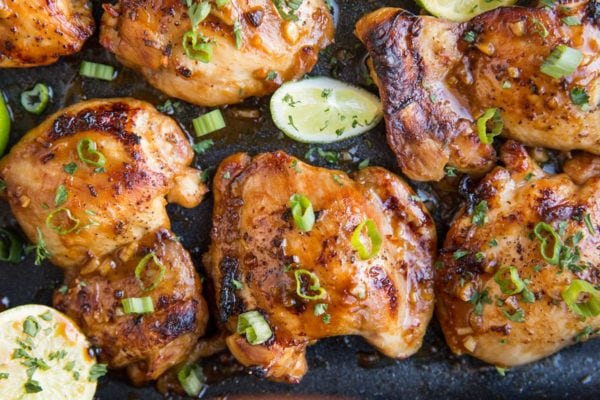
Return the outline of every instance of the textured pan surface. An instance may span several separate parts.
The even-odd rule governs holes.
[[[271,383],[241,373],[224,378],[220,371],[230,368],[231,360],[225,356],[217,356],[205,362],[205,371],[211,383],[205,396],[209,398],[235,394],[263,395],[269,393],[275,398],[296,394],[320,394],[365,399],[440,399],[523,398],[575,399],[600,398],[600,340],[577,345],[538,363],[510,371],[502,378],[493,367],[471,359],[452,356],[446,346],[436,321],[431,325],[423,348],[409,360],[396,361],[380,356],[361,339],[352,337],[323,340],[308,350],[309,372],[300,385],[292,386]],[[148,85],[136,74],[119,66],[119,77],[112,83],[82,79],[76,73],[82,59],[119,65],[108,53],[99,47],[97,33],[86,45],[82,53],[48,67],[20,70],[0,70],[0,88],[8,97],[15,119],[11,140],[11,144],[52,112],[86,98],[133,96],[161,105],[167,98]],[[303,158],[310,146],[291,141],[277,131],[271,122],[266,101],[250,101],[243,105],[227,108],[224,113],[228,121],[228,129],[210,136],[216,145],[203,156],[197,157],[196,164],[204,168],[215,166],[230,153],[246,151],[252,154],[279,149]],[[343,80],[363,84],[365,80],[361,67],[365,51],[352,33],[355,22],[363,14],[385,5],[413,8],[412,1],[383,0],[339,0],[340,9],[336,45],[323,54],[318,67],[312,75],[338,74]],[[7,298],[11,306],[29,303],[50,304],[52,290],[62,282],[62,272],[48,263],[36,268],[31,257],[19,265],[0,264],[0,299]],[[208,246],[210,214],[213,202],[209,199],[193,211],[170,206],[174,232],[183,237],[183,243],[190,251],[197,268],[202,269],[201,256]],[[378,165],[400,172],[388,148],[382,123],[376,129],[364,136],[324,147],[328,150],[349,151],[354,154],[353,162],[340,162],[335,167],[352,171],[360,160],[368,157],[373,165]],[[153,387],[133,388],[121,375],[113,374],[100,382],[97,398],[104,400],[138,399],[151,400],[164,398]],[[26,114],[19,104],[19,93],[32,87],[38,81],[53,86],[54,99],[42,116],[34,118]],[[174,116],[186,130],[190,131],[192,119],[204,110],[185,104]],[[0,205],[0,226],[16,226],[7,206],[3,201]],[[237,111],[248,108],[261,110],[260,121],[236,118]],[[449,205],[441,205],[437,217],[449,223]],[[428,186],[419,185],[421,197],[427,197]],[[322,158],[316,157],[314,164],[327,165]],[[100,2],[95,1],[97,17]]]

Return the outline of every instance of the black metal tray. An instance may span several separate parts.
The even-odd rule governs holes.
[[[600,399],[600,341],[579,344],[535,364],[511,370],[503,377],[494,368],[467,357],[457,357],[450,354],[435,319],[429,329],[423,348],[412,358],[402,361],[391,360],[382,356],[358,337],[340,337],[321,341],[308,350],[309,371],[300,385],[275,384],[240,372],[228,355],[224,354],[202,362],[210,384],[205,396],[209,398],[245,394],[263,398],[269,393],[273,399],[296,395],[336,395],[344,398],[377,399],[440,399],[545,398]],[[14,115],[11,144],[50,114],[63,107],[89,98],[131,96],[147,100],[157,105],[167,100],[165,96],[145,83],[137,74],[120,66],[113,57],[99,46],[97,34],[90,39],[81,53],[47,67],[28,69],[0,69],[0,88],[7,96]],[[252,154],[279,149],[304,158],[310,146],[291,141],[272,125],[266,100],[254,99],[240,105],[223,108],[228,124],[227,130],[211,135],[216,145],[195,161],[202,168],[214,167],[229,154],[243,150]],[[356,20],[365,13],[383,6],[399,6],[417,11],[412,1],[338,0],[337,43],[323,53],[318,66],[311,75],[332,75],[363,86],[367,84],[364,66],[364,49],[352,33]],[[30,256],[20,265],[0,264],[0,301],[11,306],[30,303],[51,304],[51,291],[62,283],[62,271],[48,263],[36,268]],[[372,165],[380,165],[399,173],[392,154],[386,145],[384,127],[382,123],[377,128],[364,136],[325,146],[326,150],[341,151],[348,159],[329,166],[351,171],[361,159],[369,158]],[[192,254],[196,266],[202,271],[201,255],[208,247],[212,199],[208,199],[195,209],[187,210],[174,206],[169,207],[174,231],[183,238],[183,243]],[[134,388],[119,374],[112,373],[100,381],[96,398],[104,400],[137,399],[151,400],[164,398],[152,387]],[[41,117],[29,116],[20,105],[20,92],[32,87],[37,81],[52,85],[55,98]],[[82,59],[118,65],[119,77],[112,83],[80,78],[77,69]],[[182,103],[173,115],[187,131],[191,132],[191,120],[206,110]],[[451,214],[452,205],[440,203],[436,215],[442,231]],[[7,205],[0,203],[1,226],[10,226],[19,231]],[[260,109],[261,117],[258,121],[236,118],[240,109]],[[417,185],[423,197],[432,190],[428,185]],[[325,159],[316,156],[312,163],[327,166]],[[96,17],[101,13],[100,1],[94,1]]]

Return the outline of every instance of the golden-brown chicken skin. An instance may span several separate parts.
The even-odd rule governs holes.
[[[96,263],[84,266],[74,278],[63,288],[54,293],[54,306],[74,319],[82,329],[93,345],[100,349],[99,358],[113,368],[125,368],[133,382],[137,384],[156,379],[168,369],[182,361],[193,348],[199,338],[204,332],[208,318],[208,308],[202,296],[202,285],[188,253],[168,230],[161,230],[151,233],[141,240],[119,248]],[[146,314],[126,313],[122,303],[123,299],[150,297],[155,311]],[[161,269],[153,258],[149,259],[136,278],[136,266],[149,255],[155,257],[165,271],[161,279]]]
[[[436,253],[436,233],[433,221],[421,202],[417,201],[411,188],[395,175],[381,168],[371,167],[364,169],[351,178],[343,172],[310,166],[282,152],[274,152],[252,158],[246,154],[235,154],[226,159],[217,170],[214,185],[215,204],[210,248],[204,263],[214,284],[220,320],[232,334],[226,339],[229,350],[240,362],[276,381],[298,382],[307,371],[305,347],[321,338],[342,335],[360,335],[388,357],[407,358],[419,349],[433,309],[432,262]],[[253,345],[236,330],[239,314],[250,311],[260,311],[273,331],[273,336],[262,345]],[[372,258],[363,259],[351,244],[351,237],[359,225],[370,219],[382,238],[381,249]],[[290,197],[300,193],[310,199],[316,217],[313,228],[305,233],[297,227],[290,213]],[[307,277],[312,274],[318,281],[322,292],[317,299],[303,297]]]
[[[140,72],[151,84],[169,95],[195,104],[209,106],[236,103],[248,97],[269,95],[283,82],[298,78],[309,72],[316,63],[319,52],[333,41],[334,30],[332,17],[323,0],[305,0],[295,13],[297,21],[282,19],[272,0],[231,0],[221,7],[211,2],[212,11],[198,26],[196,31],[212,43],[212,56],[208,62],[194,60],[185,54],[183,46],[183,36],[193,28],[187,5],[181,0],[122,0],[114,5],[105,5],[100,41],[102,45],[114,53],[123,64]]]
[[[600,154],[600,54],[600,27],[596,2],[569,2],[568,9],[557,4],[553,8],[502,8],[478,16],[466,23],[459,24],[427,16],[415,16],[401,9],[385,8],[365,16],[357,23],[356,32],[369,51],[373,75],[379,87],[384,106],[389,143],[406,175],[415,180],[436,181],[444,177],[444,167],[448,165],[469,173],[478,173],[492,166],[495,156],[492,146],[480,142],[476,122],[488,109],[499,108],[504,127],[502,135],[529,145],[568,151],[578,149]],[[541,66],[559,44],[568,46],[582,53],[582,61],[573,73],[561,79],[554,78],[541,72]],[[581,25],[570,26],[562,21],[568,15],[581,20]],[[574,101],[571,97],[578,94],[579,99]]]
[[[96,259],[159,228],[169,228],[170,224],[165,208],[167,199],[189,208],[199,204],[206,189],[202,183],[201,172],[188,166],[193,160],[193,151],[187,138],[174,120],[156,111],[151,104],[131,99],[89,100],[61,110],[25,135],[0,162],[0,178],[7,184],[3,194],[8,200],[15,217],[30,240],[38,244],[42,238],[52,262],[64,268],[79,266],[91,259]]]
[[[95,23],[92,16],[92,4],[87,0],[0,0],[0,68],[14,68],[40,66],[50,64],[57,61],[59,57],[68,55],[78,52],[87,38],[91,36],[94,30]]]
[[[585,339],[600,329],[599,308],[586,317],[572,307],[563,297],[580,284],[598,288],[600,281],[600,173],[576,183],[566,174],[548,175],[528,156],[522,145],[509,140],[502,148],[503,167],[497,167],[474,188],[472,204],[459,212],[447,235],[436,274],[437,314],[450,347],[456,354],[469,354],[492,364],[507,367],[528,363],[555,353],[564,347]],[[581,293],[577,302],[585,303],[587,294]],[[552,239],[552,230],[559,239]]]

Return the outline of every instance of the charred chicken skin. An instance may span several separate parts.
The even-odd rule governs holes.
[[[436,233],[433,221],[422,203],[414,200],[413,191],[400,178],[381,168],[371,167],[363,169],[352,178],[341,172],[310,166],[282,152],[263,154],[253,158],[245,154],[235,154],[226,159],[217,170],[214,185],[215,205],[210,249],[205,256],[205,264],[214,285],[220,321],[231,334],[226,341],[229,349],[241,363],[276,381],[298,382],[307,370],[305,351],[308,345],[322,338],[340,335],[360,335],[388,357],[407,358],[419,349],[433,310],[432,264],[436,251]],[[273,334],[262,343],[254,343],[250,333],[239,329],[249,312],[269,325]],[[292,203],[303,197],[309,203],[315,219],[312,226],[298,225],[298,209]]]
[[[5,195],[17,220],[30,240],[38,244],[43,241],[53,263],[65,268],[80,266],[91,259],[98,259],[119,247],[140,239],[147,233],[162,228],[170,228],[170,223],[165,208],[168,199],[190,208],[199,204],[206,189],[202,183],[200,171],[189,167],[193,157],[193,151],[185,135],[174,120],[156,111],[151,104],[131,99],[86,101],[59,111],[23,137],[0,162],[0,177],[6,184]],[[22,171],[36,171],[26,175]]]
[[[575,160],[566,171],[580,175],[572,177],[566,174],[548,175],[528,155],[522,145],[509,140],[502,148],[503,167],[497,167],[482,180],[474,190],[471,204],[460,211],[450,229],[441,252],[440,269],[436,270],[437,314],[450,347],[456,354],[470,354],[489,363],[504,367],[520,365],[546,357],[577,341],[585,340],[600,329],[600,293],[597,289],[600,281],[600,174],[579,167]]]
[[[54,306],[76,321],[93,344],[100,349],[100,359],[112,368],[125,368],[133,382],[137,384],[156,379],[168,369],[182,361],[204,332],[208,317],[208,310],[202,295],[202,286],[188,253],[168,230],[161,230],[149,234],[141,240],[119,248],[95,263],[84,266],[69,283],[66,289],[55,293]],[[125,313],[123,303],[126,299],[151,297],[154,311],[147,314]]]
[[[501,8],[478,16],[466,23],[459,24],[426,16],[415,16],[401,9],[384,8],[365,16],[357,23],[356,32],[369,51],[373,76],[379,87],[384,106],[388,140],[404,173],[412,179],[424,181],[436,181],[442,179],[446,165],[468,173],[479,173],[493,166],[495,154],[491,145],[482,143],[476,122],[489,110],[497,109],[503,124],[502,134],[528,145],[568,151],[577,149],[600,154],[600,38],[599,4],[594,1],[569,2],[566,8],[555,2],[553,8]],[[543,72],[542,67],[561,46],[565,46],[582,57],[578,67],[569,75],[555,77]],[[582,23],[570,26],[562,21],[567,16],[579,19]],[[488,126],[488,134],[493,128]]]
[[[0,68],[15,68],[39,66],[54,63],[59,57],[68,55],[78,52],[87,38],[93,34],[95,24],[93,19],[91,2],[87,0],[0,0]]]
[[[309,72],[316,63],[319,52],[333,41],[334,30],[332,17],[323,0],[306,0],[294,11],[282,5],[281,15],[273,0],[232,0],[220,7],[211,1],[210,13],[204,16],[199,10],[200,2],[189,1],[191,8],[182,0],[157,1],[153,0],[122,0],[114,5],[105,5],[100,41],[102,45],[114,53],[123,64],[140,72],[151,84],[169,95],[195,104],[209,106],[236,103],[250,96],[262,96],[272,93],[282,82],[298,78]]]

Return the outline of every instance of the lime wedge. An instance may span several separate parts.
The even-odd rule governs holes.
[[[0,313],[0,399],[5,400],[25,399],[30,400],[92,400],[96,391],[98,371],[103,371],[104,367],[96,364],[95,358],[88,351],[90,346],[86,338],[73,321],[54,309],[40,305],[26,305],[13,308]]]
[[[457,22],[467,21],[476,16],[483,13],[499,7],[512,5],[516,3],[516,0],[417,0],[418,4],[434,16]]]
[[[307,143],[328,143],[343,140],[367,132],[380,122],[383,116],[381,103],[376,96],[364,90],[334,79],[323,77],[317,77],[284,84],[273,94],[270,105],[272,117],[276,126],[292,139]]]

